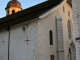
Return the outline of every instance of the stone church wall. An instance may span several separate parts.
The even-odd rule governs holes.
[[[7,59],[12,60],[27,60],[25,59],[30,60],[38,60],[38,40],[37,27],[37,23],[36,18],[35,20],[31,22],[31,20],[29,23],[26,22],[15,25],[10,27],[10,31],[9,31],[5,29],[4,30],[0,30],[0,60],[9,60]],[[24,29],[22,29],[25,25],[25,31],[22,30]],[[26,40],[30,40],[28,42],[28,44]],[[27,25],[28,24],[28,27]]]
[[[11,39],[10,44],[10,60],[27,60],[25,59],[30,60],[38,60],[38,52],[37,48],[38,44],[37,46],[38,42],[37,39],[38,41],[37,30],[37,25],[36,21],[31,21],[33,22],[29,22],[27,27],[27,22],[23,23],[13,26],[11,26],[10,35],[10,41]],[[23,26],[25,26],[26,30],[24,31],[22,30]],[[31,41],[28,41],[28,44],[26,40],[29,40]],[[25,24],[26,25],[24,25],[24,24]]]
[[[70,47],[69,42],[70,44],[72,40],[75,44],[74,33],[74,26],[73,15],[72,17],[73,13],[72,15],[72,10],[71,6],[67,3],[63,3],[65,4],[59,9],[60,14],[62,18],[63,31],[63,35],[64,45],[64,49],[65,53],[64,51],[65,55],[65,60],[68,60],[69,58],[69,45]],[[72,33],[71,39],[69,39],[68,28],[68,21],[70,21],[71,27],[71,33],[72,31],[71,35]],[[65,11],[63,11],[63,6],[64,8]]]
[[[75,42],[74,37],[74,32],[73,34],[74,30],[73,31],[74,27],[73,26],[74,26],[73,22],[74,24],[72,14],[72,9],[70,5],[66,2],[63,4],[63,6],[61,6],[60,8],[50,14],[43,18],[39,19],[38,24],[38,35],[40,44],[39,42],[38,46],[39,44],[39,58],[40,56],[39,60],[50,60],[50,55],[54,55],[55,56],[54,59],[57,60],[58,56],[58,55],[57,51],[58,47],[57,43],[58,45],[57,40],[57,35],[56,31],[57,33],[56,28],[57,28],[56,25],[56,19],[55,18],[57,14],[61,14],[60,15],[62,19],[62,23],[63,27],[62,26],[63,30],[63,38],[64,50],[64,54],[60,53],[60,55],[64,55],[64,59],[63,58],[63,57],[60,59],[58,60],[62,60],[63,59],[64,60],[68,60],[69,58],[69,44],[71,41]],[[68,22],[70,20],[71,25],[72,23],[71,27],[72,27],[72,39],[70,40],[68,36]],[[50,45],[49,38],[49,31],[52,30],[53,32],[53,45]],[[65,8],[65,12],[63,12],[63,7],[64,5]],[[68,14],[68,10],[70,13],[70,17]]]
[[[8,58],[8,40],[9,32],[5,29],[1,30],[0,31],[0,60],[7,60]]]
[[[56,22],[55,24],[56,20],[55,17],[57,13],[57,11],[53,12],[52,14],[50,14],[47,16],[41,19],[39,19],[38,24],[38,31],[39,45],[38,43],[39,49],[39,60],[50,60],[51,59],[50,56],[53,55],[54,55],[54,60],[57,60],[57,44],[56,31]],[[49,31],[52,30],[53,34],[53,45],[50,45]],[[53,14],[54,14],[54,15],[53,16]]]
[[[68,60],[69,50],[68,50],[70,41],[75,41],[74,40],[74,37],[73,39],[74,34],[72,34],[73,36],[72,35],[72,40],[69,39],[68,36],[68,31],[67,24],[68,20],[71,20],[72,22],[71,22],[73,25],[72,17],[71,15],[72,15],[72,11],[70,6],[66,3],[61,7],[45,17],[44,18],[34,19],[32,21],[26,22],[21,23],[10,27],[10,34],[9,36],[9,31],[3,30],[4,31],[0,31],[1,35],[0,33],[0,40],[1,38],[0,43],[1,43],[0,46],[2,49],[1,51],[0,49],[0,57],[1,55],[0,59],[3,60],[7,60],[9,56],[9,59],[12,60],[27,60],[25,59],[30,60],[48,60],[52,59],[49,57],[52,55],[54,55],[54,60],[58,60],[58,57],[60,57],[59,60]],[[61,38],[63,40],[59,41],[63,44],[59,44],[63,46],[60,47],[59,45],[58,47],[58,43],[59,43],[57,39],[61,37],[58,37],[57,35],[57,31],[58,33],[57,29],[56,16],[58,15],[62,16],[59,18],[62,18],[62,22],[59,24],[63,26],[60,26],[59,28],[61,27],[61,31],[59,32],[62,32],[61,35],[62,33]],[[53,45],[50,45],[49,35],[49,31],[52,30],[53,34]],[[60,51],[62,49],[64,53],[59,53],[59,56],[58,53],[58,48],[59,46]],[[70,14],[71,12],[70,18],[68,15],[68,11],[70,11]],[[65,12],[63,12],[63,7],[64,5],[65,9]],[[24,30],[21,28],[25,27],[25,30]],[[72,33],[74,32],[72,28]],[[10,38],[10,44],[9,42],[8,38],[9,40]],[[5,52],[4,54],[2,53]],[[28,39],[28,43],[27,41]]]

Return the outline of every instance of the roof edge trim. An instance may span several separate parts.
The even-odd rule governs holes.
[[[61,3],[51,9],[47,12],[39,16],[38,18],[44,18],[45,17],[57,9],[64,4],[67,0],[63,0]]]

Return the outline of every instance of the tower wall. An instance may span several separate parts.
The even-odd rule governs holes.
[[[15,13],[22,10],[22,8],[20,2],[16,0],[13,0],[9,1],[5,9],[6,11],[6,15],[11,15],[9,14]]]
[[[11,6],[9,10],[10,10],[10,14],[12,14],[12,10],[15,10],[15,13],[21,11],[22,9],[18,7],[12,6]]]
[[[14,6],[9,7],[11,8],[6,9],[6,15],[8,15],[12,14],[12,10],[16,11],[15,12],[15,13],[21,11],[22,9],[18,7]]]

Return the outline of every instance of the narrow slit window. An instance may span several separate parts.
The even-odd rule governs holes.
[[[70,40],[72,36],[71,27],[70,21],[68,21],[68,36]]]
[[[53,33],[51,29],[49,32],[49,37],[50,35],[49,39],[50,37],[50,45],[53,45]]]
[[[63,5],[63,12],[65,12],[65,7]]]
[[[68,10],[68,15],[70,18],[70,12]]]

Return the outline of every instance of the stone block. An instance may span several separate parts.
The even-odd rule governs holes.
[[[76,57],[76,60],[80,60],[79,56],[77,59]]]
[[[78,22],[78,20],[74,20],[74,24],[77,24]]]
[[[76,45],[80,43],[79,42],[75,42]]]
[[[80,53],[78,52],[76,52],[76,55],[79,55]]]
[[[76,55],[76,58],[79,58],[80,56],[80,55]]]

